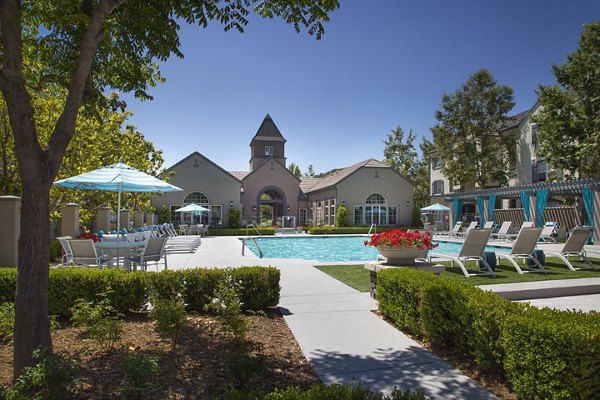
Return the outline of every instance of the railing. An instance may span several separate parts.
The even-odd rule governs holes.
[[[252,237],[248,238],[243,238],[242,241],[242,251],[241,253],[243,257],[245,255],[246,241],[248,239],[252,241],[258,250],[259,252],[259,258],[263,258],[264,256],[264,254],[262,250],[258,244],[256,240],[256,238]]]
[[[253,224],[249,224],[247,225],[246,226],[246,236],[248,236],[248,231],[251,227],[252,228],[255,230],[259,237],[262,237],[262,235],[258,229]]]
[[[371,226],[367,234],[368,235],[370,235],[372,230],[374,229],[375,232],[373,233],[377,233],[376,230],[376,224],[372,223],[374,224],[371,224]]]

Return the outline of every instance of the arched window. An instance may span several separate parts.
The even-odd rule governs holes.
[[[208,197],[203,193],[201,192],[190,192],[184,199],[183,203],[186,204],[190,204],[194,203],[200,205],[208,205],[209,203]]]
[[[383,195],[379,193],[373,193],[367,198],[366,203],[367,204],[387,204],[387,201]]]

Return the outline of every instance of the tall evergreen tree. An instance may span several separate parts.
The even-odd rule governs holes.
[[[473,74],[454,94],[443,94],[441,108],[436,113],[437,124],[431,129],[437,154],[443,160],[442,173],[452,181],[463,184],[474,183],[482,187],[507,184],[510,158],[509,150],[514,141],[514,137],[499,135],[499,129],[507,114],[514,106],[513,91],[510,87],[498,84],[489,71],[483,69]]]

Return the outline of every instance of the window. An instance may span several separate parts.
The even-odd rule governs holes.
[[[531,140],[533,148],[536,149],[538,148],[538,143],[537,139],[538,127],[535,123],[531,128]]]
[[[210,225],[213,226],[221,226],[222,224],[222,206],[220,205],[213,205],[210,207],[211,211],[211,218]]]
[[[542,161],[539,161],[533,168],[533,181],[536,182],[544,182],[547,180],[548,176],[548,167],[546,163]]]
[[[517,199],[509,199],[509,209],[512,209],[517,208]]]
[[[181,213],[178,213],[174,211],[182,207],[180,206],[182,205],[170,205],[171,217],[171,223],[179,223],[181,215]],[[186,214],[188,213],[184,213],[182,214]],[[189,221],[189,217],[188,215],[188,219]]]
[[[273,146],[265,146],[265,156],[272,156],[273,154]]]
[[[183,203],[187,205],[187,204],[191,204],[194,203],[198,205],[208,205],[209,203],[208,197],[203,193],[201,192],[190,192],[184,199]]]
[[[335,225],[335,199],[331,199],[330,202],[330,223],[331,225]]]
[[[357,226],[364,225],[363,219],[364,207],[365,206],[359,205],[358,206],[354,206],[354,225]]]
[[[442,160],[440,159],[434,159],[433,161],[432,159],[431,167],[433,170],[437,170],[437,169],[441,168],[442,164]]]
[[[300,209],[299,212],[299,225],[303,225],[302,226],[306,225],[307,217],[307,209]]]
[[[387,201],[384,196],[379,193],[374,193],[369,196],[366,201],[366,204],[387,204]]]
[[[444,184],[443,180],[437,180],[432,182],[432,195],[443,195],[444,193]]]
[[[374,206],[366,205],[365,210],[366,221],[367,225],[375,224],[378,225],[387,225],[387,206]]]
[[[390,225],[396,225],[398,224],[397,219],[397,206],[389,206],[388,209],[389,210],[388,223]]]

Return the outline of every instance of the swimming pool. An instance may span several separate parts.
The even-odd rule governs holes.
[[[317,237],[265,237],[256,239],[263,253],[265,258],[280,258],[314,260],[321,262],[371,261],[377,260],[378,252],[376,248],[364,246],[365,236],[321,236]],[[441,244],[430,252],[447,254],[458,253],[461,247],[461,243],[443,242],[436,242]],[[503,251],[507,252],[511,250],[507,247],[489,246],[485,250],[494,252]],[[259,253],[252,241],[247,240],[246,244],[257,257]]]

